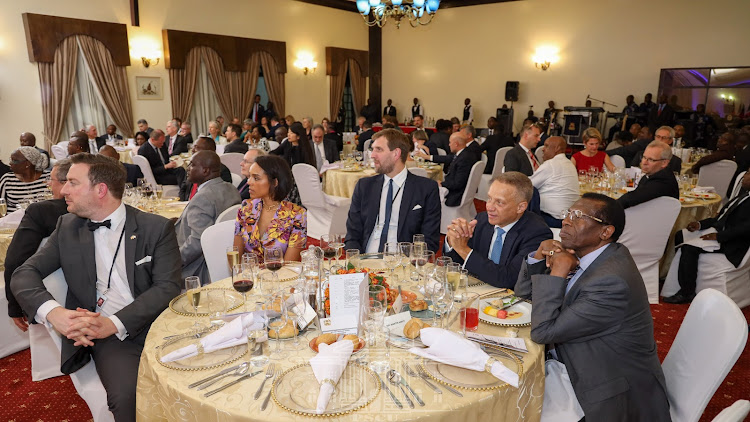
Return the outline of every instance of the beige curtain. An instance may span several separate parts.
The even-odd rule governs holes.
[[[116,66],[109,51],[100,41],[88,36],[78,35],[76,37],[88,66],[92,78],[104,106],[116,125],[125,136],[129,138],[134,137],[133,124],[133,116],[126,70],[124,66]]]
[[[337,75],[331,75],[330,80],[330,118],[333,122],[336,120],[341,106],[348,68],[348,63],[345,61],[338,70]]]
[[[74,88],[78,54],[78,47],[75,37],[68,37],[62,41],[56,50],[53,63],[38,63],[38,70],[40,82],[45,144],[47,151],[59,138],[64,125]]]
[[[366,78],[362,76],[362,72],[357,62],[353,59],[348,59],[349,74],[353,97],[353,101],[356,113],[359,114],[366,102]]]
[[[285,74],[280,72],[279,71],[275,61],[271,55],[264,51],[256,53],[260,60],[260,64],[263,70],[266,87],[270,101],[273,102],[276,113],[283,118],[285,115]]]
[[[257,55],[252,55],[248,61],[245,71],[241,72],[236,72],[224,71],[229,82],[230,94],[233,109],[236,116],[243,120],[249,115],[257,87],[260,68],[260,61]]]
[[[235,115],[232,105],[229,83],[224,74],[224,70],[223,63],[219,55],[213,49],[206,47],[199,47],[201,53],[201,57],[204,63],[212,86],[216,95],[218,102],[227,121],[231,121],[232,117],[241,117]]]
[[[193,105],[197,80],[200,64],[200,52],[197,48],[193,48],[188,52],[184,69],[169,69],[169,74],[172,109],[172,116],[179,117],[185,121],[189,118]]]

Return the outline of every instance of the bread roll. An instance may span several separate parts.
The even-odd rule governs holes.
[[[429,327],[430,325],[421,320],[417,318],[413,318],[409,321],[408,321],[404,327],[404,336],[410,339],[414,339],[418,337],[422,328]]]
[[[316,340],[316,345],[319,345],[324,343],[329,345],[337,341],[338,336],[336,334],[330,333],[319,335]]]
[[[279,330],[278,338],[283,339],[290,338],[299,333],[298,329],[292,320],[288,320],[287,324],[283,328]],[[272,328],[277,324],[281,324],[277,320],[269,324],[270,329],[269,330],[269,338],[276,338],[276,331]]]
[[[416,299],[409,304],[409,307],[411,311],[422,311],[428,309],[428,306],[426,301]]]
[[[343,340],[347,340],[352,341],[353,344],[355,349],[356,349],[359,344],[360,340],[358,336],[354,335],[345,335],[343,339]]]

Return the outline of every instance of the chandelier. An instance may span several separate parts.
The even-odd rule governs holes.
[[[440,0],[412,0],[411,2],[400,0],[356,0],[357,9],[362,15],[365,22],[368,26],[374,26],[383,27],[389,18],[395,19],[397,28],[400,28],[401,21],[407,19],[412,27],[416,27],[420,25],[426,25],[430,23],[439,7]]]

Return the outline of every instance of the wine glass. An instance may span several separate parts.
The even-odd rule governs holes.
[[[159,200],[161,200],[163,196],[163,186],[160,184],[156,184],[154,188],[154,193],[156,194],[156,198]]]
[[[370,319],[378,321],[382,324],[384,316],[387,310],[388,302],[387,292],[385,286],[379,285],[373,285],[368,288],[368,303],[370,314]],[[372,306],[378,306],[382,307],[379,311]],[[376,311],[375,315],[372,311]]]
[[[239,251],[237,246],[231,246],[226,248],[226,253],[229,269],[231,273],[234,266],[240,264],[240,258]]]
[[[345,235],[337,234],[331,234],[331,242],[330,246],[335,248],[336,265],[340,265],[339,260],[342,251],[345,245],[344,240]]]
[[[233,268],[233,276],[232,280],[234,289],[239,292],[243,294],[243,302],[246,310],[247,294],[253,287],[254,283],[252,275],[252,271],[247,266],[243,265],[234,265]]]
[[[415,282],[419,282],[418,261],[426,249],[425,244],[423,243],[412,243],[410,254],[410,262],[414,268],[414,272],[412,273],[411,280]]]
[[[395,279],[394,276],[395,267],[398,266],[401,261],[401,255],[398,242],[389,242],[385,244],[384,249],[383,256],[385,264],[390,268],[390,277],[392,281],[396,281],[396,277]]]
[[[281,269],[283,265],[283,254],[281,249],[277,247],[273,247],[264,249],[264,259],[265,267],[269,270],[275,272]]]
[[[425,250],[426,248],[425,234],[414,234],[413,237],[412,243],[415,245],[424,245]]]
[[[433,308],[433,326],[437,326],[437,317],[440,316],[440,326],[442,329],[442,318],[446,310],[449,310],[453,303],[453,295],[449,287],[444,283],[437,283],[432,285],[430,292]]]
[[[302,324],[304,320],[304,313],[306,308],[305,291],[303,283],[297,285],[284,288],[279,290],[280,296],[284,298],[287,308],[287,314],[289,319],[288,323],[297,328],[294,331],[294,338],[292,342],[294,349],[299,349],[300,343],[298,338],[297,331],[303,328]]]
[[[354,157],[360,167],[361,165],[361,164],[363,160],[363,153],[360,151],[356,151]]]
[[[360,253],[359,249],[347,249],[346,252],[347,269],[348,269],[350,265],[355,269],[359,267],[359,257]]]
[[[466,291],[460,291],[461,268],[460,264],[456,263],[451,263],[447,265],[446,270],[445,276],[446,282],[452,289],[455,295],[459,296]]]
[[[283,294],[274,294],[267,303],[266,309],[270,309],[274,311],[278,310],[278,316],[270,317],[268,325],[276,334],[276,348],[269,357],[274,360],[279,360],[286,357],[286,353],[281,350],[279,333],[281,329],[285,328],[288,323],[288,313],[286,304],[283,298]]]
[[[323,250],[324,258],[329,260],[329,272],[330,270],[331,264],[330,260],[336,255],[337,247],[335,246],[335,242],[332,235],[325,234],[321,236],[320,242],[320,246]]]
[[[259,290],[260,296],[266,300],[270,297],[272,293],[278,290],[279,286],[279,281],[278,277],[276,273],[271,271],[267,271],[259,274],[258,278],[259,282]]]
[[[435,259],[435,265],[432,272],[434,278],[441,282],[445,282],[446,272],[448,265],[452,263],[452,258],[447,256],[442,256]]]
[[[253,350],[256,348],[259,340],[264,341],[267,336],[267,332],[269,320],[267,313],[267,311],[261,311],[262,306],[256,306],[258,318],[254,319],[253,324],[256,329],[248,332],[248,348],[252,346]],[[249,360],[252,366],[256,367],[260,367],[264,366],[269,362],[269,357],[261,352],[260,354],[254,354]],[[260,347],[263,347],[261,343]],[[252,344],[250,344],[252,340]]]
[[[196,322],[192,325],[195,330],[198,330],[202,327],[197,318],[198,316],[198,307],[200,303],[201,297],[201,285],[200,280],[198,276],[190,276],[185,278],[185,282],[186,296],[189,302],[192,306],[194,310],[194,314],[196,318]]]
[[[434,252],[430,251],[423,251],[420,256],[417,257],[416,261],[416,265],[417,271],[422,280],[426,293],[427,293],[430,285],[427,275],[428,269],[434,265]]]
[[[401,260],[400,265],[403,269],[403,277],[404,281],[409,280],[406,273],[406,269],[410,262],[410,257],[412,245],[410,242],[399,242],[398,244],[401,255]]]

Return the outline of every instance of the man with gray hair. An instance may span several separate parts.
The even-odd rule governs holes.
[[[149,127],[148,122],[144,119],[139,119],[137,122],[138,131],[147,133],[150,137],[151,132],[155,129]]]
[[[194,142],[193,137],[191,131],[191,124],[188,122],[183,122],[180,128],[179,135],[182,136],[185,141],[186,145],[191,144]]]
[[[182,153],[188,152],[187,141],[183,136],[177,135],[180,129],[180,125],[177,120],[171,120],[166,123],[167,148],[169,156],[178,155]]]
[[[655,140],[663,142],[671,147],[674,141],[676,133],[674,129],[668,126],[662,126],[655,131]],[[672,172],[681,173],[682,160],[678,157],[672,155],[667,168]],[[643,156],[644,151],[638,151],[633,159],[631,163],[631,167],[639,167]]]
[[[104,139],[99,138],[98,135],[97,128],[93,125],[89,124],[84,127],[84,131],[88,137],[89,151],[90,153],[94,154],[98,153],[99,148],[101,148],[106,143]]]
[[[671,147],[662,141],[655,140],[648,145],[643,153],[640,165],[643,175],[636,189],[621,196],[618,201],[625,209],[648,201],[655,198],[663,196],[668,196],[679,200],[679,188],[675,177],[668,167],[672,154]]]
[[[326,160],[330,163],[332,163],[339,160],[339,153],[334,140],[329,138],[324,138],[325,132],[322,125],[317,124],[313,126],[311,133],[312,137],[312,146],[315,154],[317,170],[319,171]]]

